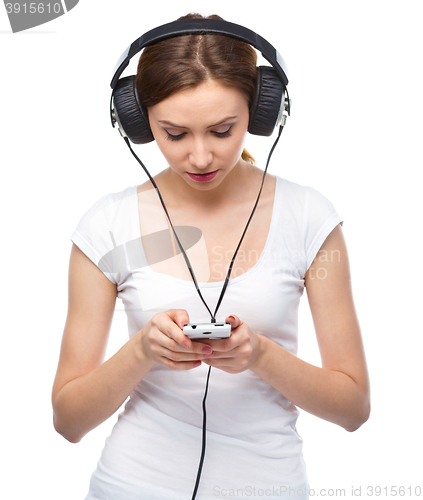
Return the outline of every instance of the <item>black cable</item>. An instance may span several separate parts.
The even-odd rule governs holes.
[[[191,500],[194,500],[197,493],[198,488],[199,484],[205,455],[206,441],[206,407],[205,403],[207,395],[208,389],[209,379],[212,366],[209,366],[208,374],[207,376],[206,387],[204,396],[202,404],[203,410],[203,421],[202,444],[202,449],[200,461],[195,485],[192,498]]]
[[[230,263],[227,274],[214,314],[212,314],[201,293],[190,262],[181,244],[174,228],[160,192],[154,180],[142,162],[133,150],[127,137],[124,137],[125,141],[134,157],[135,157],[145,171],[156,190],[167,217],[169,221],[177,242],[183,255],[198,293],[202,301],[210,314],[212,323],[216,323],[216,315],[229,282],[230,275],[235,261],[236,256],[241,245],[258,203],[263,187],[265,178],[272,154],[281,136],[284,125],[281,125],[279,129],[278,135],[269,153],[264,172],[260,189],[255,203],[240,240]]]

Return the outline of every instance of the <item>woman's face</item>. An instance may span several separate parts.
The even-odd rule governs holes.
[[[215,189],[241,161],[241,155],[248,127],[249,117],[248,101],[242,93],[234,88],[224,86],[214,80],[209,80],[195,88],[182,91],[175,94],[148,109],[149,120],[152,132],[159,147],[174,174],[178,175],[177,181],[181,178],[190,186],[200,191]]]

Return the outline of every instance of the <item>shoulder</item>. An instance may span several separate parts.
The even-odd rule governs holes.
[[[285,239],[299,252],[304,254],[305,264],[305,271],[309,268],[319,249],[329,234],[338,224],[342,224],[343,220],[330,200],[318,190],[310,186],[300,184],[277,176],[277,183],[278,197],[276,201],[278,213],[278,222]]]
[[[83,216],[84,219],[91,218],[100,217],[101,215],[105,216],[123,208],[126,204],[130,203],[131,199],[136,195],[137,190],[137,186],[131,186],[119,191],[106,194],[97,199],[85,212]]]
[[[336,211],[334,205],[327,196],[320,191],[308,185],[304,185],[290,181],[282,177],[276,176],[277,180],[277,188],[282,209],[291,213],[301,216],[321,219],[329,216]]]
[[[325,200],[329,201],[327,197],[323,193],[312,186],[300,184],[289,180],[285,178],[275,175],[278,184],[280,188],[284,192],[285,196],[290,196],[294,199],[296,199],[302,203],[323,201]]]
[[[135,195],[137,191],[137,185],[131,186],[119,191],[109,193],[101,197],[93,206],[103,207],[114,204],[119,203]]]
[[[119,191],[106,194],[93,203],[79,219],[78,223],[71,238],[75,242],[75,238],[83,239],[93,245],[103,239],[110,240],[110,231],[116,232],[122,232],[121,228],[126,226],[118,221],[129,220],[136,202],[136,186],[132,186]]]

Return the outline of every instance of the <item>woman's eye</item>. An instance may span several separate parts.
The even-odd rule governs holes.
[[[213,131],[212,133],[217,137],[219,138],[223,138],[231,136],[231,132],[232,124],[226,131],[222,132]]]
[[[165,128],[166,135],[167,134],[166,138],[172,141],[177,141],[183,138],[186,134],[185,132],[177,135],[170,134]]]
[[[171,134],[168,130],[164,129],[166,133],[166,138],[172,141],[178,141],[182,139],[186,134],[186,132],[184,132],[180,134],[174,135],[176,134]],[[228,129],[222,132],[215,131],[211,131],[213,135],[214,135],[219,138],[223,138],[231,136],[231,132],[232,124]]]

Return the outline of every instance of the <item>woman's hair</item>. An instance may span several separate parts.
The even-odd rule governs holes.
[[[227,36],[214,33],[194,34],[174,37],[160,41],[150,46],[145,47],[139,60],[135,84],[142,105],[147,108],[155,105],[175,93],[189,88],[193,88],[210,79],[216,80],[223,85],[237,89],[245,95],[250,106],[255,94],[257,77],[257,55],[253,47],[242,41]],[[223,19],[216,15],[205,17],[199,14],[192,13],[177,20],[194,19]],[[256,162],[244,148],[242,155],[244,160],[254,164]]]

